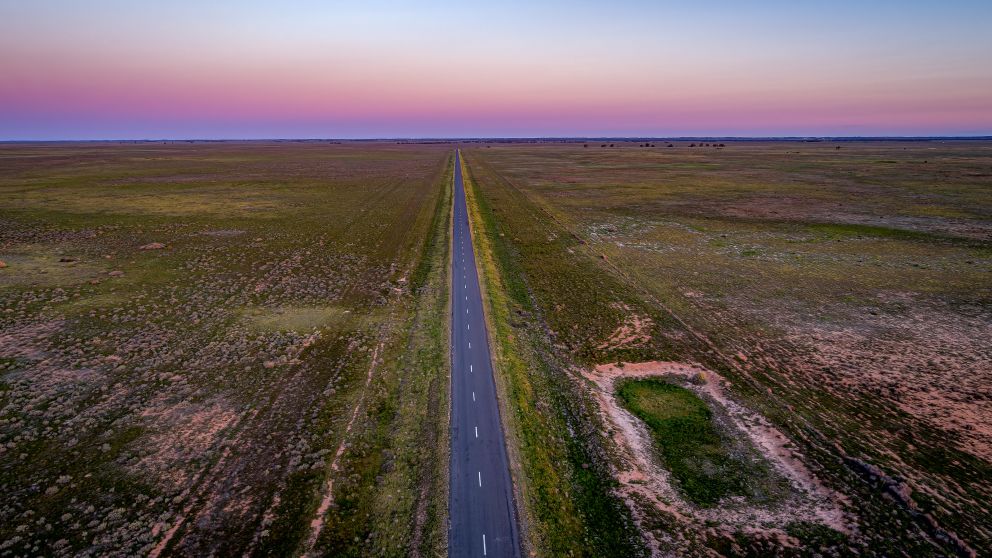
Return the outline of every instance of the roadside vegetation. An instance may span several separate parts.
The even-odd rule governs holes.
[[[526,549],[541,556],[636,556],[645,553],[630,517],[612,491],[613,482],[603,462],[605,457],[583,396],[561,371],[566,365],[548,338],[538,315],[519,253],[505,237],[514,224],[499,221],[491,199],[481,193],[471,165],[466,165],[464,174],[468,207],[484,296],[499,394],[518,505],[523,524]]]

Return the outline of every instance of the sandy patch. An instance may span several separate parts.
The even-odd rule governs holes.
[[[170,407],[148,407],[141,415],[144,422],[155,425],[156,432],[148,437],[144,444],[148,452],[135,466],[139,473],[152,476],[166,491],[177,491],[188,488],[200,469],[197,465],[223,437],[222,433],[237,422],[239,416],[229,404],[221,400],[205,403],[193,403],[184,400]]]
[[[651,340],[651,330],[653,326],[653,322],[649,317],[637,314],[629,313],[621,324],[607,339],[597,346],[598,349],[608,349],[627,348],[641,346],[645,344]],[[622,310],[629,311],[629,308],[623,305],[617,305]]]

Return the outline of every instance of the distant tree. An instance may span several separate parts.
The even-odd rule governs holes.
[[[674,144],[670,143],[666,146],[669,148],[673,148],[674,146]]]
[[[603,148],[607,147],[607,143],[606,145],[605,143],[600,146]]]
[[[583,146],[584,148],[588,148],[588,144],[584,144]]]
[[[688,147],[693,148],[697,146],[695,145],[697,144],[693,143]]]
[[[725,148],[725,144],[721,143],[720,142],[719,147],[723,148],[724,146]]]
[[[608,147],[612,147],[611,148],[615,146],[616,145],[612,143],[608,145],[610,146]]]

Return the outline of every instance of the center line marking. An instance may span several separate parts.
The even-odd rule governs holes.
[[[479,471],[478,474],[478,482],[480,487],[482,486],[481,477],[481,471]]]
[[[478,428],[479,427],[475,426],[475,437],[478,438]]]
[[[484,557],[487,553],[486,548],[486,539],[485,534],[482,535],[483,539],[483,553]]]
[[[472,395],[473,401],[477,400],[476,399],[475,396],[475,392],[473,390]]]
[[[468,348],[471,349],[471,344],[469,341],[468,346]]]

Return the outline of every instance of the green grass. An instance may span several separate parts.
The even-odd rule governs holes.
[[[625,381],[618,387],[617,396],[624,406],[649,426],[665,465],[672,473],[679,487],[690,501],[703,506],[715,506],[722,498],[730,496],[752,496],[749,485],[754,474],[739,460],[731,457],[726,441],[714,424],[712,413],[706,403],[688,389],[657,379],[649,379]]]

